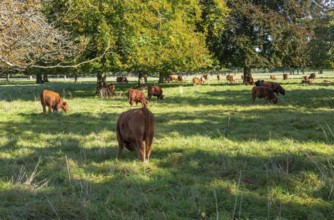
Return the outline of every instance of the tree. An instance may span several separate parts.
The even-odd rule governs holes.
[[[61,66],[60,64],[67,60],[72,60],[85,49],[85,41],[74,41],[68,32],[55,27],[56,26],[47,19],[43,12],[43,2],[38,0],[36,1],[29,0],[25,1],[21,1],[3,0],[0,6],[0,68],[3,72],[17,70],[22,71],[31,68],[47,68],[51,66]]]
[[[311,35],[311,31],[307,28],[307,24],[312,17],[317,11],[317,6],[313,1],[297,1],[293,0],[279,1],[253,0],[251,1],[239,0],[228,0],[227,5],[231,8],[230,15],[226,22],[227,28],[220,33],[220,38],[213,44],[209,47],[219,59],[222,64],[228,67],[243,67],[245,76],[251,74],[251,68],[256,67],[290,67],[295,68],[305,66],[307,61],[306,53],[305,52],[308,40]],[[322,2],[317,4],[325,4]]]
[[[201,21],[201,8],[198,0],[176,1],[171,2],[159,0],[153,1],[133,0],[129,1],[95,0],[87,0],[65,1],[56,0],[51,2],[59,11],[52,15],[58,14],[63,17],[66,8],[68,25],[68,30],[78,36],[85,36],[89,41],[84,57],[89,58],[95,57],[103,52],[107,47],[110,48],[110,52],[104,56],[105,62],[94,62],[81,67],[88,71],[96,71],[101,70],[114,72],[123,71],[139,73],[139,77],[148,73],[152,75],[159,74],[161,81],[171,72],[176,71],[193,71],[211,66],[212,61],[212,57],[206,46],[205,39],[205,33],[197,30],[196,25]]]
[[[310,59],[310,67],[319,69],[319,72],[322,73],[322,69],[327,68],[334,68],[334,12],[328,10],[321,14],[320,18],[316,19],[313,31],[314,33],[312,37],[308,46],[308,52]]]

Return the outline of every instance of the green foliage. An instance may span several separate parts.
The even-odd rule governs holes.
[[[306,66],[308,60],[305,53],[308,40],[310,36],[308,25],[313,15],[319,12],[314,4],[308,4],[303,1],[248,1],[240,0],[226,2],[230,9],[230,16],[227,21],[225,29],[221,34],[221,38],[213,44],[210,48],[219,58],[222,63],[227,66],[244,67],[291,67],[296,68]]]

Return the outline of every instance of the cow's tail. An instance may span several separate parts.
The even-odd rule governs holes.
[[[142,109],[144,115],[145,121],[145,143],[148,144],[149,142],[150,135],[148,135],[152,133],[152,130],[150,130],[154,128],[151,128],[150,124],[150,113],[147,107],[145,105]]]

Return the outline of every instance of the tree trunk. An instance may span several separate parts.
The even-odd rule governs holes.
[[[141,73],[139,73],[138,78],[138,86],[139,88],[144,87],[147,83],[147,74]]]
[[[77,83],[78,78],[78,74],[74,74],[75,83]]]
[[[106,86],[107,82],[106,84],[106,77],[107,77],[105,73],[101,74],[102,73],[97,73],[97,81],[96,94],[99,94],[100,89]]]
[[[158,83],[164,83],[168,80],[169,76],[169,73],[165,72],[160,72],[159,75],[159,79]]]
[[[247,85],[248,83],[247,79],[251,76],[251,67],[247,65],[245,65],[243,69],[243,76],[244,74],[243,84]]]
[[[36,73],[36,84],[43,84],[44,82],[42,76],[42,74],[40,73]]]
[[[43,82],[49,82],[48,77],[48,75],[47,74],[43,74]]]
[[[6,75],[6,81],[9,82],[10,76],[10,74],[8,72]]]

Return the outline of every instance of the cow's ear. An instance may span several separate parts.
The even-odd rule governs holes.
[[[67,105],[67,102],[65,101],[63,101],[63,105]]]

